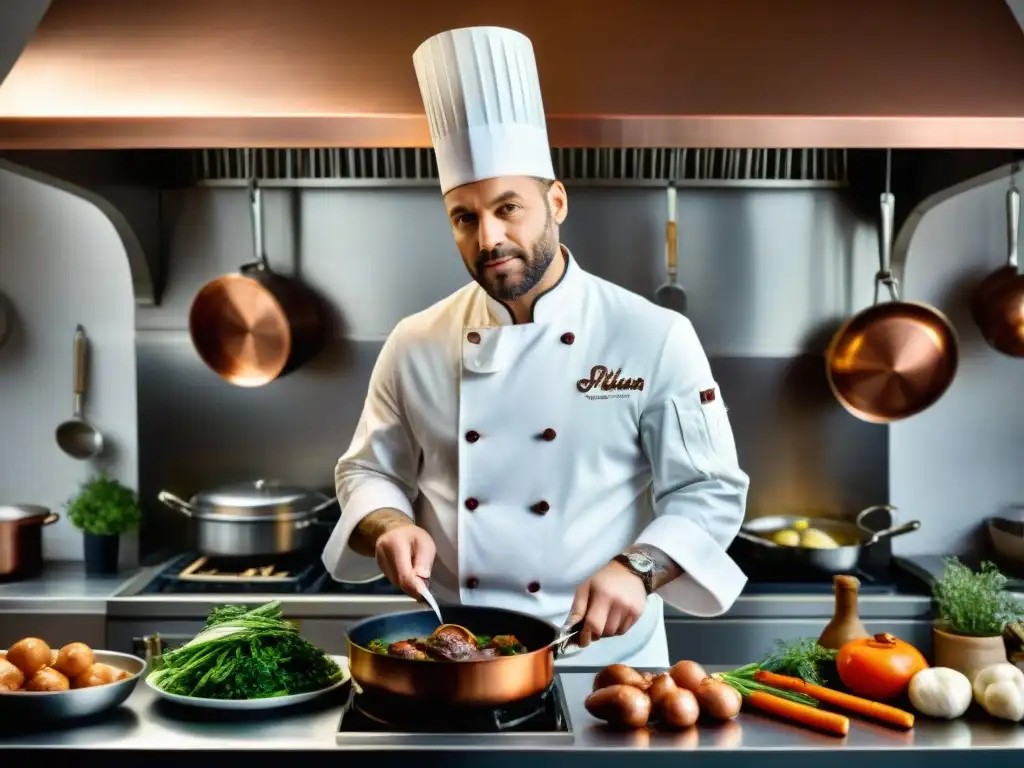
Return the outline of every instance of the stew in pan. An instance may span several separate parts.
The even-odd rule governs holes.
[[[443,624],[427,637],[415,637],[390,643],[376,638],[369,643],[368,649],[376,653],[406,659],[425,661],[474,661],[526,653],[528,649],[513,635],[509,634],[489,636],[476,635],[460,625]]]

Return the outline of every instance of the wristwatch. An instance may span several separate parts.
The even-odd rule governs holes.
[[[648,595],[652,594],[653,590],[653,578],[656,562],[649,556],[643,553],[632,552],[617,555],[613,559],[614,561],[622,564],[641,579]]]

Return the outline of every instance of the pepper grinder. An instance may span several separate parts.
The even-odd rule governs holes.
[[[870,636],[859,617],[858,600],[860,582],[856,577],[848,575],[836,575],[833,579],[835,600],[834,615],[818,638],[818,645],[826,649],[837,650],[849,641]]]

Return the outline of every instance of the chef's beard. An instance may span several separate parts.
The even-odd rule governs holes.
[[[476,262],[474,278],[492,297],[501,301],[514,301],[522,297],[539,284],[558,252],[557,238],[553,225],[553,218],[550,210],[543,234],[530,247],[529,252],[516,246],[505,246],[489,250],[481,251]],[[497,273],[490,277],[487,273],[486,264],[511,257],[525,262],[525,272],[514,274]]]

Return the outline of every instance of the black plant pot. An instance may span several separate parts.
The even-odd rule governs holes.
[[[84,533],[84,542],[85,568],[87,575],[113,575],[118,573],[118,561],[120,537],[115,535],[101,535]]]

